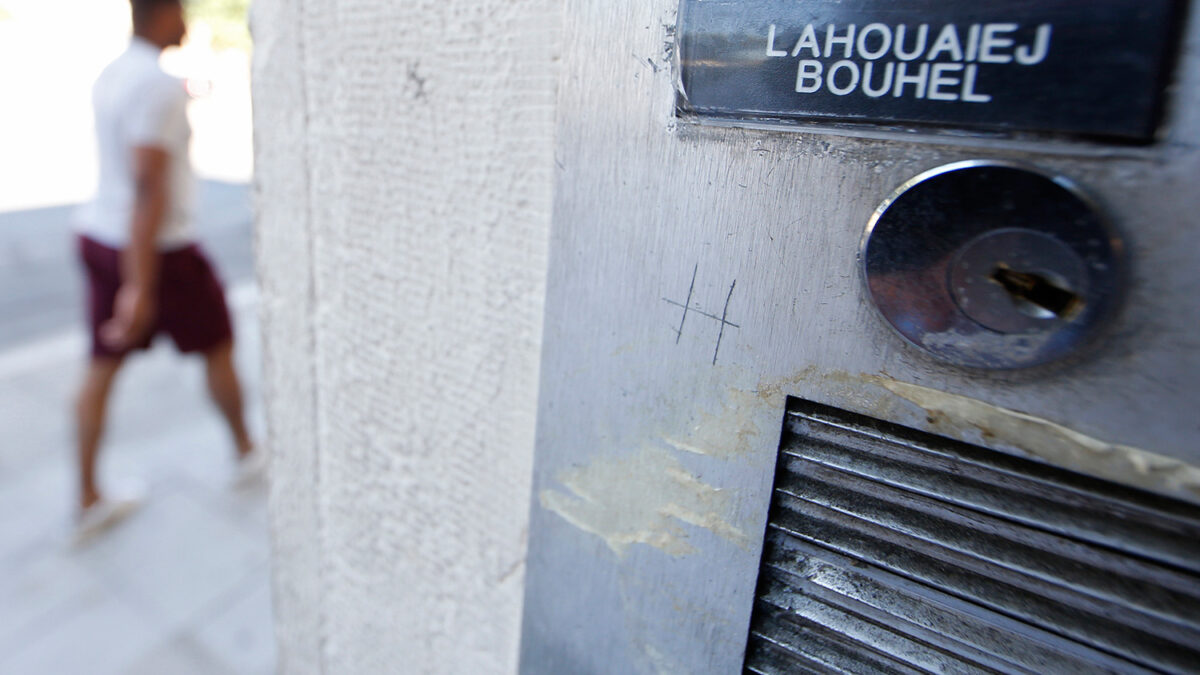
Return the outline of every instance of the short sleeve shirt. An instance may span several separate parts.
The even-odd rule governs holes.
[[[96,197],[78,213],[78,228],[80,232],[102,243],[118,248],[124,248],[129,242],[136,192],[134,169],[134,150],[140,147],[156,147],[168,152],[169,188],[167,209],[159,233],[158,247],[162,250],[176,249],[191,243],[191,218],[194,186],[188,155],[188,146],[191,134],[186,111],[188,98],[183,82],[164,73],[158,62],[160,49],[136,36],[128,48],[101,73],[93,88],[93,102],[100,171]]]

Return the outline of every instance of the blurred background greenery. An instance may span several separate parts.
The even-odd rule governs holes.
[[[251,41],[247,21],[247,12],[251,0],[189,0],[186,6],[190,23],[204,22],[212,32],[212,49],[219,50],[232,48],[249,52]]]
[[[212,49],[217,50],[233,48],[249,52],[251,41],[247,21],[247,14],[250,0],[185,0],[190,23],[203,22],[212,32]],[[15,12],[5,5],[8,4],[0,0],[0,22],[13,18]]]

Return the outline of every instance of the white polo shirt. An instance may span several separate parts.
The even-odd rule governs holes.
[[[124,248],[129,242],[135,199],[134,148],[149,146],[157,147],[169,152],[168,204],[158,239],[159,250],[176,249],[192,242],[191,229],[194,183],[188,153],[191,132],[186,113],[188,97],[183,81],[166,74],[159,65],[159,48],[135,36],[127,50],[103,70],[92,91],[99,162],[99,180],[96,196],[77,213],[77,229],[81,233],[113,248]]]

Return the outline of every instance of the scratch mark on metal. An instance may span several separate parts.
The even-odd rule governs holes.
[[[676,344],[678,344],[681,338],[684,326],[691,303],[692,296],[694,291],[695,281],[698,269],[698,262],[694,267],[691,281],[686,301],[683,306],[684,311],[677,332]],[[672,304],[679,304],[669,300],[666,301]]]
[[[736,278],[731,284],[724,306],[720,320],[721,326],[712,362],[715,367],[721,343],[725,330],[726,325],[729,325],[726,320],[729,306],[736,283]]]
[[[688,314],[693,312],[720,323],[720,330],[717,340],[712,363],[715,367],[717,360],[722,340],[727,326],[740,329],[740,325],[728,320],[728,310],[736,283],[736,278],[732,283],[729,290],[720,316],[704,311],[699,306],[693,306],[692,301],[698,269],[698,262],[694,267],[686,301],[683,304],[665,297],[660,298],[669,304],[684,309],[678,329],[673,329],[676,334],[676,345],[680,343]]]
[[[708,318],[718,321],[722,321],[722,317],[711,314],[704,311],[695,306],[691,306],[688,310]],[[677,307],[683,308],[684,304],[665,298],[662,299],[666,302]],[[729,321],[724,321],[728,325],[736,328],[740,328],[740,325]],[[671,331],[675,332],[674,327]]]

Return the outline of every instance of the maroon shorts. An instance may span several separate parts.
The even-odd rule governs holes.
[[[192,244],[180,249],[160,253],[158,303],[154,324],[144,340],[131,349],[147,349],[158,333],[165,332],[171,337],[180,352],[206,352],[233,338],[231,323],[221,284],[208,260],[197,245]],[[113,316],[115,299],[121,282],[121,251],[84,236],[79,236],[80,252],[88,280],[88,303],[92,342],[92,355],[98,357],[113,357],[122,355],[130,350],[114,350],[99,338],[100,327]]]

